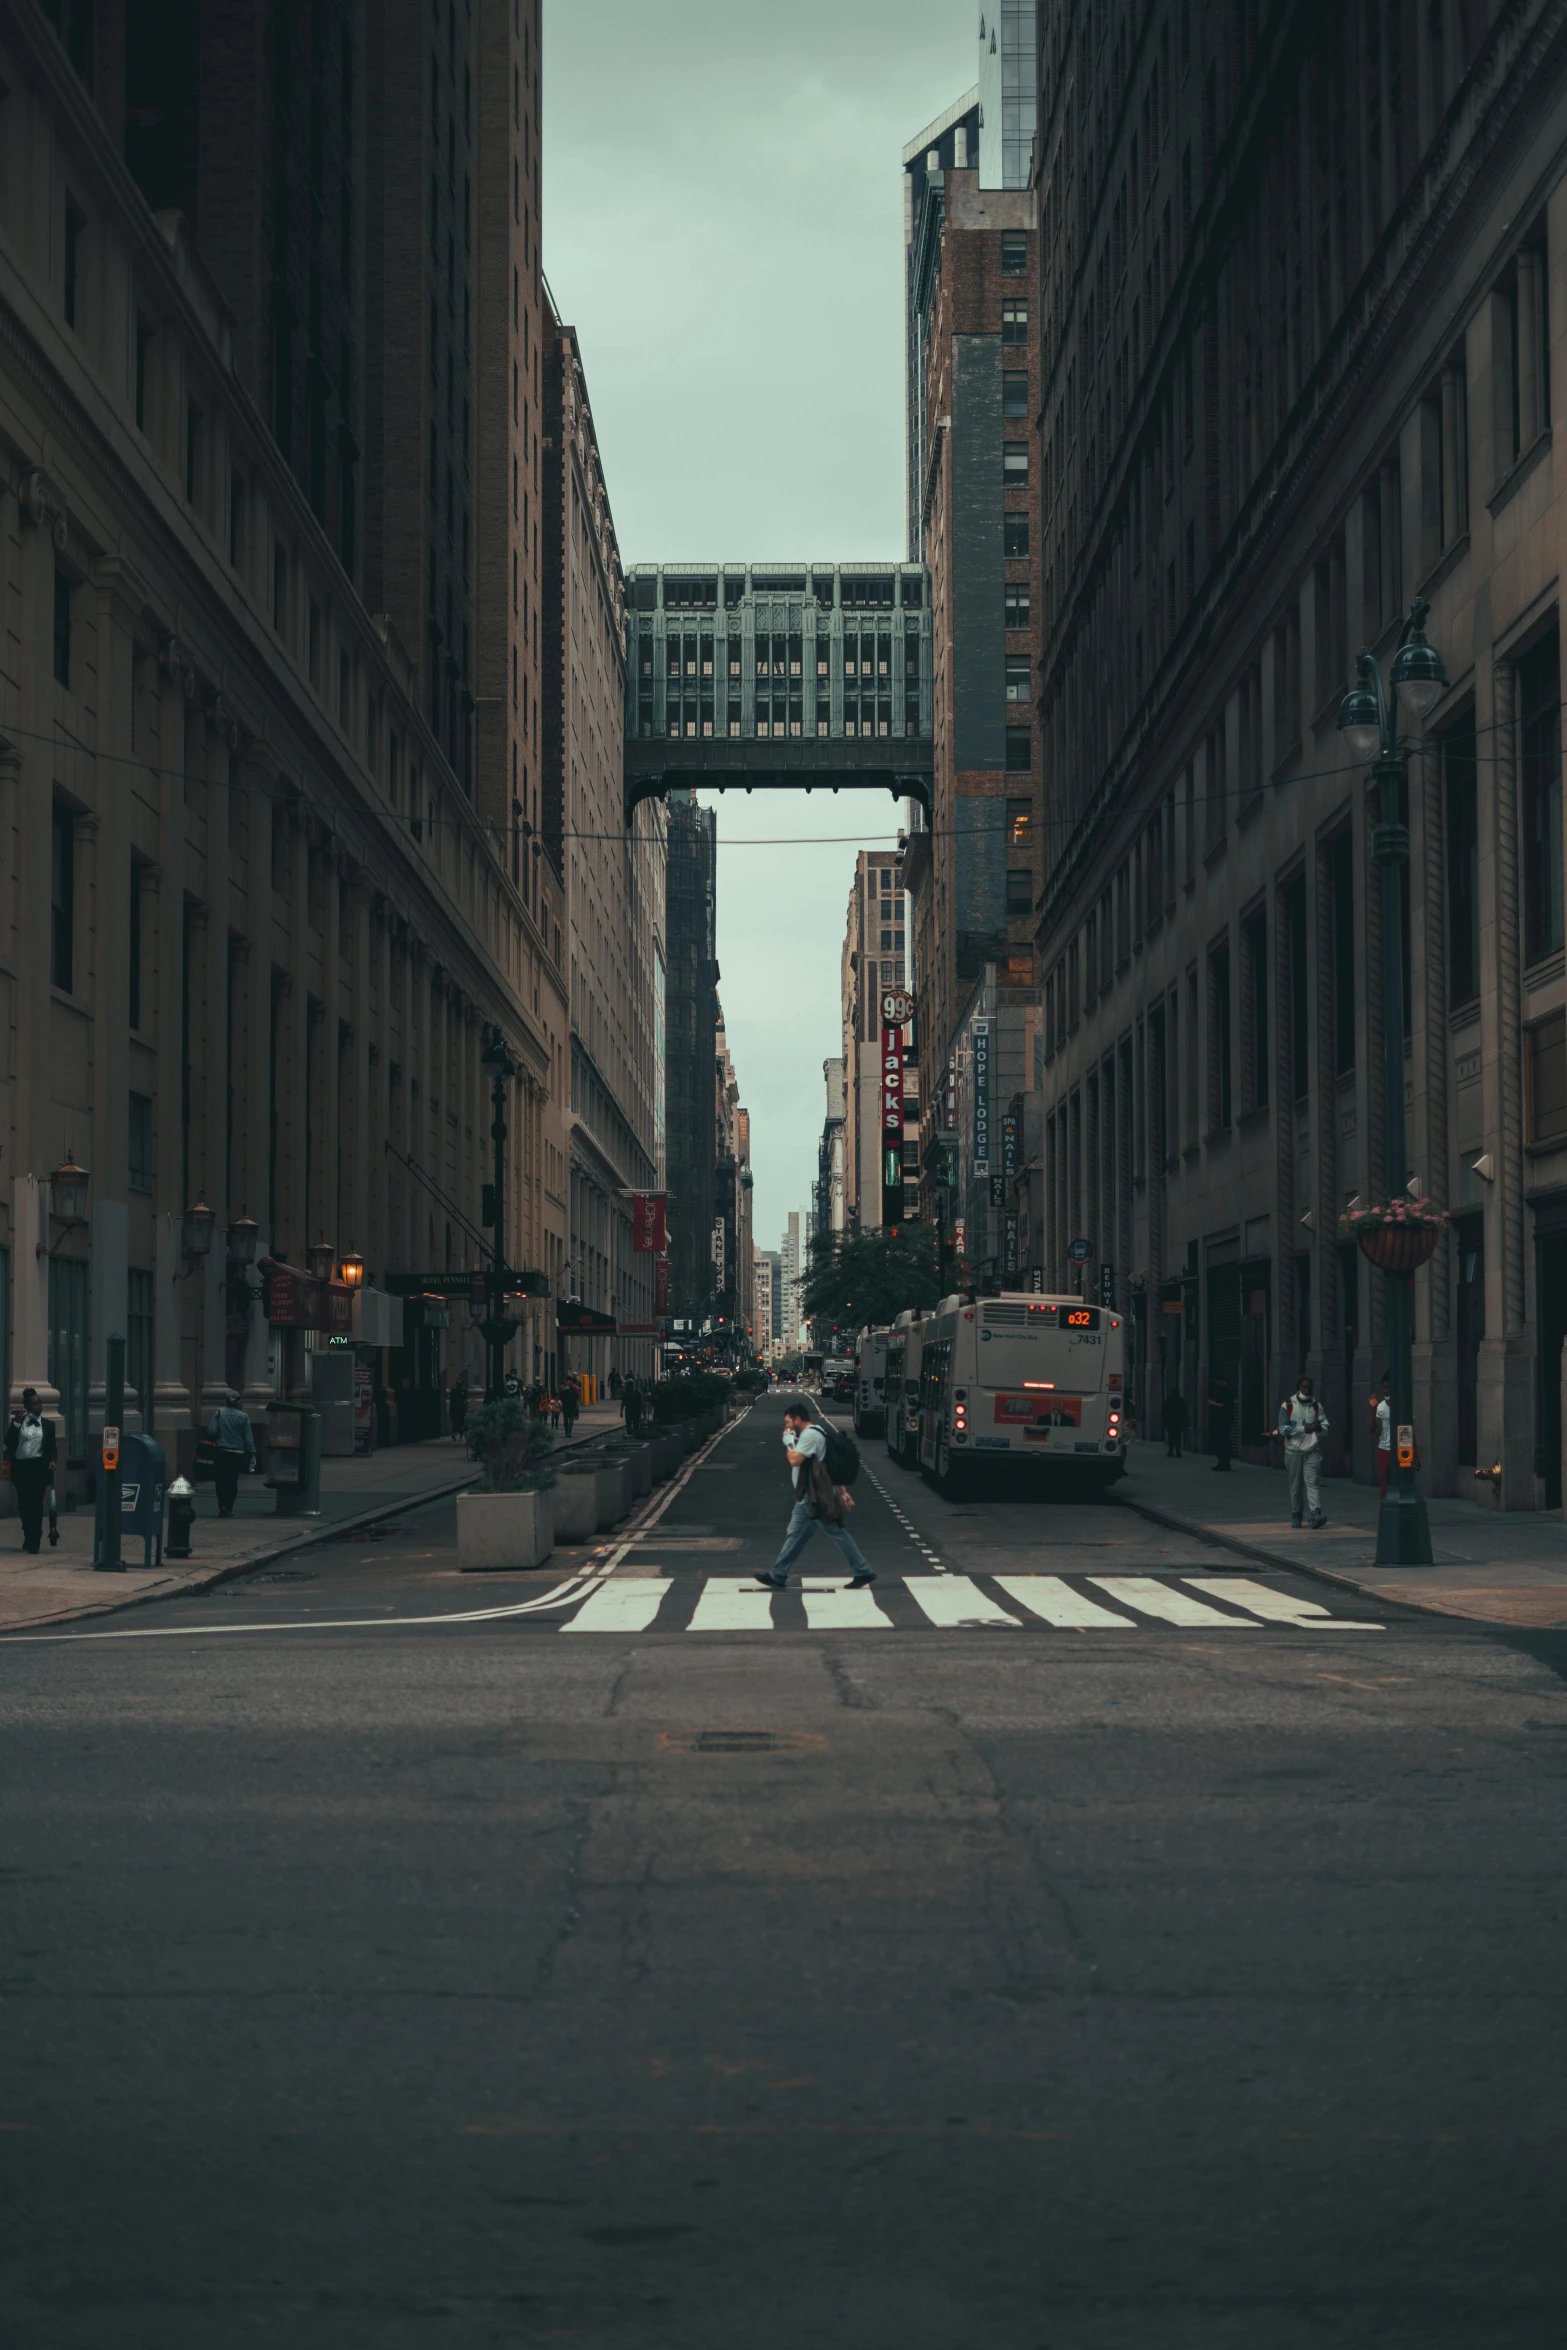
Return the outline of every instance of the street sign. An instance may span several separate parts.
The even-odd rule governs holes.
[[[993,1171],[989,1179],[989,1200],[992,1207],[1000,1208],[1005,1206],[1006,1186],[1006,1179],[1000,1171]]]
[[[988,1175],[990,1169],[991,1112],[990,1083],[990,1023],[988,1019],[976,1019],[971,1026],[971,1066],[973,1090],[973,1162],[975,1175]]]
[[[1084,1265],[1094,1257],[1093,1241],[1085,1237],[1074,1237],[1068,1244],[1066,1253],[1070,1262],[1077,1265]]]

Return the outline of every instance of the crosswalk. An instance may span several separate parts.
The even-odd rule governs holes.
[[[643,1573],[611,1576],[563,1602],[562,1632],[594,1634],[880,1631],[885,1630],[1046,1630],[1088,1633],[1172,1628],[1202,1632],[1279,1627],[1354,1633],[1384,1629],[1380,1623],[1334,1610],[1289,1590],[1238,1575],[1204,1576],[997,1574],[981,1578],[923,1573],[856,1591],[837,1580],[814,1576],[780,1594],[737,1576],[679,1577]]]

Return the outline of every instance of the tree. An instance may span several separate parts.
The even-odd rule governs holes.
[[[841,1332],[888,1325],[903,1310],[931,1311],[940,1297],[935,1232],[923,1225],[890,1232],[849,1230],[822,1245],[813,1244],[810,1266],[802,1290],[802,1305],[813,1322],[834,1324]]]

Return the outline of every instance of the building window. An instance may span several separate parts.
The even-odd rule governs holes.
[[[1029,379],[1025,373],[1009,371],[1003,374],[1003,417],[1017,419],[1026,418],[1029,411]]]
[[[1472,707],[1458,723],[1443,734],[1441,745],[1446,842],[1448,937],[1448,1004],[1455,1011],[1478,1001],[1480,993],[1478,852],[1478,772],[1476,727]]]
[[[51,984],[67,993],[74,992],[74,819],[68,811],[56,805],[52,817],[51,904]]]
[[[1030,551],[1030,531],[1029,520],[1026,515],[1009,513],[1004,516],[1004,557],[1009,560],[1026,559]]]
[[[1026,443],[1008,442],[1003,446],[1003,485],[1009,489],[1026,488],[1029,476],[1029,451]]]
[[[1020,276],[1027,273],[1028,247],[1028,232],[1003,232],[1001,238],[1001,270],[1003,275]]]
[[[130,1189],[141,1192],[152,1192],[155,1172],[153,1106],[152,1097],[133,1092],[129,1095],[129,1154],[128,1179]]]
[[[130,864],[129,910],[128,995],[127,1001],[128,1025],[133,1032],[140,1030],[142,1023],[143,931],[142,865],[140,860],[133,857]]]
[[[1528,1138],[1531,1148],[1551,1149],[1567,1144],[1567,1013],[1560,1012],[1525,1030]]]
[[[1008,847],[1026,847],[1032,840],[1032,800],[1025,798],[1009,798],[1006,802],[1006,839]]]
[[[1030,728],[1009,726],[1005,729],[1005,770],[1009,773],[1029,773],[1032,765],[1032,737]]]
[[[1228,1131],[1232,1122],[1231,975],[1228,943],[1211,949],[1208,960],[1209,1036],[1209,1127],[1216,1132]]]
[[[1006,910],[1009,919],[1025,917],[1033,912],[1034,887],[1032,870],[1027,868],[1008,868],[1006,880]]]
[[[1028,340],[1029,310],[1026,302],[1019,300],[1008,300],[1002,303],[1002,341],[1004,345],[1021,345]]]
[[[1554,628],[1517,663],[1524,898],[1524,951],[1527,964],[1537,962],[1563,947],[1561,742],[1557,632]]]
[[[1329,850],[1332,923],[1335,1070],[1340,1076],[1353,1072],[1357,1061],[1356,1036],[1354,843],[1352,830],[1346,828],[1335,837]]]
[[[126,1377],[128,1396],[133,1393],[145,1426],[151,1405],[154,1376],[154,1277],[151,1271],[131,1268],[127,1275]]]
[[[1007,582],[1004,588],[1004,603],[1005,625],[1008,629],[1024,628],[1030,624],[1030,587],[1026,584]]]
[[[1028,654],[1007,653],[1005,657],[1005,682],[1006,700],[1014,702],[1025,702],[1029,700],[1031,687],[1031,660]]]
[[[74,329],[78,323],[81,251],[86,219],[72,200],[67,199],[65,210],[64,244],[63,310],[66,323]]]
[[[1292,1089],[1295,1100],[1304,1102],[1309,1092],[1308,957],[1306,883],[1303,874],[1297,874],[1281,893],[1282,918],[1287,926],[1289,989],[1289,1025]]]
[[[1259,1109],[1268,1105],[1270,1090],[1269,1009],[1267,917],[1261,909],[1243,924],[1245,1048],[1244,1070],[1247,1108]]]
[[[53,671],[56,683],[69,690],[71,684],[73,584],[68,574],[56,566],[54,578],[53,631]]]

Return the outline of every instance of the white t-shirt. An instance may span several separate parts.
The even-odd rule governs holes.
[[[826,1435],[820,1424],[813,1422],[797,1432],[786,1425],[783,1436],[785,1448],[805,1457],[793,1471],[797,1495],[804,1495],[809,1483],[809,1461],[813,1458],[824,1458],[826,1450]]]
[[[1387,1398],[1381,1398],[1376,1402],[1377,1443],[1376,1450],[1381,1451],[1391,1451],[1391,1412],[1390,1403]]]
[[[26,1462],[38,1460],[43,1454],[43,1426],[40,1416],[28,1414],[22,1417],[14,1455],[15,1460]]]

